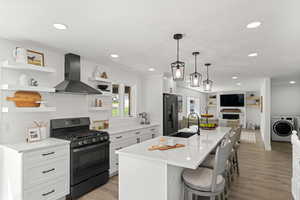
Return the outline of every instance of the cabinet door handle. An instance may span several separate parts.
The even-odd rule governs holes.
[[[50,194],[55,192],[54,188],[53,190],[50,191],[46,193],[42,194],[42,196],[46,196]]]
[[[50,153],[46,153],[42,154],[42,156],[46,156],[51,155],[56,153],[54,152],[48,152]]]
[[[152,134],[152,138],[155,138],[155,134]]]
[[[141,133],[139,132],[134,133],[137,135]]]
[[[137,143],[140,143],[140,138],[137,138]]]
[[[117,148],[115,149],[118,150],[122,149],[122,147],[121,147]]]
[[[117,167],[119,164],[120,163],[116,163]]]
[[[44,174],[48,173],[55,170],[55,168],[54,168],[47,170],[41,172]]]
[[[152,131],[155,131],[154,127],[153,129],[149,129]]]
[[[122,136],[117,136],[116,139],[118,139],[122,138]]]

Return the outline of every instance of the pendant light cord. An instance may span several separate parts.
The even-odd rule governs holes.
[[[208,65],[207,67],[207,83],[209,80],[209,76],[208,69]]]
[[[179,61],[179,39],[177,39],[177,61]]]
[[[197,73],[197,53],[195,56],[195,73]]]

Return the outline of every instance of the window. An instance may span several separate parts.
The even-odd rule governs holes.
[[[127,86],[125,86],[124,93],[124,116],[130,116],[131,114],[131,87]]]
[[[115,117],[120,116],[120,100],[119,89],[119,85],[117,84],[113,84],[112,87],[112,116]]]
[[[122,84],[112,84],[112,117],[129,117],[134,116],[136,110],[134,106],[135,106],[135,92],[136,87],[134,86],[130,86]]]
[[[187,117],[191,112],[195,112],[199,114],[201,113],[199,113],[200,109],[200,100],[199,98],[191,97],[187,97]]]

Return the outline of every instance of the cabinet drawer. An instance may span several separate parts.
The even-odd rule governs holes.
[[[54,182],[49,183],[44,185],[37,186],[29,190],[25,190],[24,193],[24,200],[55,200],[61,197],[62,196],[67,195],[69,192],[69,186],[67,180],[66,182],[67,177],[63,177],[60,179],[58,179]]]
[[[129,139],[132,135],[131,136],[130,132],[125,132],[123,133],[114,135],[110,135],[110,141],[113,142],[117,142]]]
[[[152,127],[147,129],[149,130],[149,131],[153,133],[158,133],[158,127]]]
[[[143,134],[147,132],[145,129],[137,129],[139,130],[132,131],[129,133],[131,136],[132,137],[138,137]]]
[[[112,135],[110,136],[110,140],[111,142],[115,142],[127,140],[133,137],[138,137],[138,136],[143,134],[147,132],[147,130],[145,129],[139,129],[137,130],[124,132],[120,134]]]
[[[69,145],[62,145],[64,146],[59,146],[55,147],[47,148],[32,152],[24,153],[23,157],[24,161],[24,167],[27,168],[31,168],[37,165],[43,164],[42,163],[51,160],[49,159],[54,159],[63,156],[69,156],[70,152],[69,147]]]
[[[293,177],[299,177],[300,179],[300,159],[294,158],[293,157],[292,169],[292,173]]]
[[[69,165],[69,161],[68,157],[62,157],[62,159],[56,160],[53,162],[49,162],[46,164],[27,169],[24,169],[24,179],[23,184],[24,182],[24,188],[31,188],[40,184],[50,182],[48,181],[55,180],[61,177],[61,176],[65,176],[68,172]]]
[[[155,137],[151,134],[149,133],[145,133],[147,134],[143,134],[141,137],[141,140],[142,142],[153,138]]]

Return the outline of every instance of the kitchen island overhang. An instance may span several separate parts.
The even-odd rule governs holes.
[[[159,138],[155,138],[151,140],[122,149],[117,152],[119,156],[119,200],[154,200],[183,200],[183,190],[181,178],[182,170],[186,168],[196,169],[215,148],[230,130],[232,128],[226,127],[219,127],[214,130],[202,130],[200,136],[196,135],[189,138],[177,138],[171,137],[174,142],[177,143],[186,145],[185,147],[164,151],[149,151],[148,148],[159,143]],[[166,139],[170,139],[170,137],[165,137]]]

